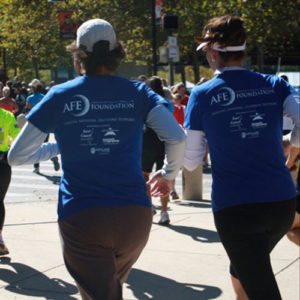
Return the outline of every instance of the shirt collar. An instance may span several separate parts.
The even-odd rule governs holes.
[[[245,68],[236,66],[232,66],[230,67],[226,67],[218,69],[213,73],[216,75],[220,74],[226,71],[242,70],[245,70],[243,69]]]

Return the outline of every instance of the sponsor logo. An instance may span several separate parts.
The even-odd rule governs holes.
[[[252,118],[252,122],[251,124],[252,128],[257,129],[267,127],[267,123],[264,120],[263,116],[261,114],[257,113],[253,116],[251,116]]]
[[[115,145],[119,144],[120,140],[118,139],[117,138],[117,132],[120,130],[115,130],[111,128],[106,129],[101,131],[104,132],[104,135],[102,140],[103,144],[110,145]]]
[[[241,115],[239,116],[233,116],[230,122],[230,125],[233,126],[240,126],[242,123],[242,117]]]
[[[82,95],[74,95],[69,102],[65,104],[63,112],[64,113],[68,112],[74,116],[79,117],[86,115],[90,109],[90,103],[87,97],[86,97]]]
[[[92,127],[91,129],[87,128],[85,130],[84,128],[80,136],[82,138],[91,138],[94,132],[94,130]]]
[[[63,111],[63,113],[69,113],[76,117],[80,117],[85,115],[91,110],[97,111],[98,110],[115,110],[130,109],[134,109],[135,105],[133,100],[106,101],[100,102],[90,102],[90,101],[87,97],[83,95],[78,94],[74,96],[73,96],[70,101],[65,104]]]
[[[110,148],[97,148],[94,147],[90,148],[90,153],[93,154],[109,154],[110,152]]]
[[[219,89],[217,94],[211,97],[211,105],[215,105],[216,104],[222,106],[228,106],[234,103],[236,96],[235,98],[235,93],[231,88],[227,87],[223,87]]]
[[[243,90],[241,90],[236,92],[236,97],[239,98],[243,98],[254,97],[264,95],[268,95],[273,94],[276,92],[271,88],[263,88],[259,89]]]
[[[250,138],[258,138],[259,136],[259,132],[257,131],[253,132],[243,132],[242,131],[241,136],[243,139]]]
[[[212,96],[210,105],[213,105],[228,106],[234,103],[236,99],[245,99],[251,97],[270,95],[274,94],[276,92],[271,88],[262,88],[258,89],[242,90],[235,91],[228,87],[223,87],[218,90],[218,91],[216,95]]]

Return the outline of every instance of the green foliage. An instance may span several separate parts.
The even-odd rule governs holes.
[[[59,39],[58,10],[74,10],[74,19],[79,23],[91,18],[103,18],[112,23],[119,39],[123,42],[127,51],[127,61],[133,61],[137,64],[152,66],[152,1],[120,0],[70,0],[66,3],[51,4],[46,0],[0,0],[0,48],[6,48],[8,67],[28,75],[28,68],[36,78],[39,69],[60,66],[70,67],[71,63],[70,57],[65,50],[65,46],[71,41],[63,41]],[[179,18],[179,30],[172,35],[177,35],[180,49],[180,55],[182,63],[196,63],[196,44],[194,40],[195,36],[201,34],[202,29],[207,20],[215,16],[227,14],[239,15],[245,20],[248,36],[248,49],[252,56],[259,51],[266,56],[270,55],[276,56],[300,42],[299,25],[299,0],[188,0],[182,1],[164,0],[165,13],[177,14]],[[161,26],[156,26],[157,40],[157,47],[167,44],[167,33],[162,30]]]

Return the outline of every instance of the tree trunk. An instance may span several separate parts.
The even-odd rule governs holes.
[[[181,69],[180,67],[181,75],[181,79],[184,84],[185,86],[186,84],[186,80],[185,71],[185,67],[183,63],[181,63]]]
[[[35,78],[39,79],[39,69],[35,59],[33,57],[32,61],[35,74]]]
[[[263,72],[264,68],[264,56],[263,49],[262,45],[258,44],[257,47],[257,60],[258,72]]]
[[[199,64],[198,59],[196,53],[194,53],[193,56],[193,63],[194,79],[194,83],[195,83],[199,82],[200,78]]]

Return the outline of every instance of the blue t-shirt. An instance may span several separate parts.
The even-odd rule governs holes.
[[[141,169],[141,157],[143,125],[149,111],[155,106],[166,101],[154,92],[143,83],[113,76],[89,76],[79,77],[66,83],[54,86],[39,104],[35,106],[28,116],[28,120],[35,126],[45,133],[54,133],[61,155],[63,173],[60,184],[58,213],[60,220],[82,209],[98,206],[133,205],[152,206],[147,195],[145,182]]]
[[[33,94],[27,97],[26,101],[30,103],[31,107],[32,108],[43,99],[44,95],[45,94],[39,93],[35,93],[37,94]]]
[[[285,160],[282,150],[282,133],[283,103],[287,96],[295,91],[287,82],[275,76],[252,72],[242,69],[222,72],[211,80],[193,89],[188,104],[185,119],[185,127],[194,130],[200,130],[205,132],[209,145],[212,164],[212,174],[213,178],[212,193],[213,210],[217,211],[227,207],[247,203],[283,201],[294,197],[296,193],[289,171],[285,166]]]

